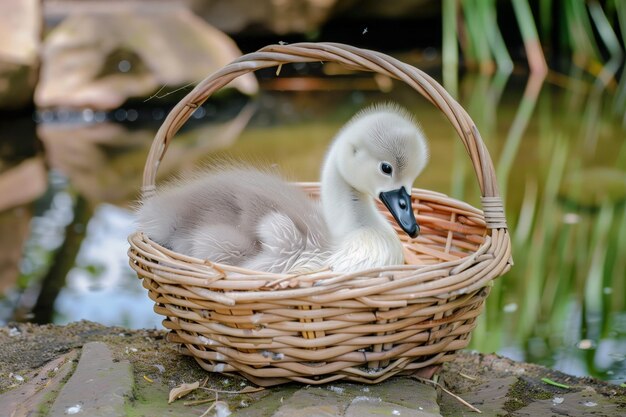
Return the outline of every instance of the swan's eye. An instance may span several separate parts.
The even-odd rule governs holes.
[[[386,175],[392,176],[391,175],[393,171],[393,170],[392,166],[388,163],[386,162],[382,162],[380,166],[380,170]]]

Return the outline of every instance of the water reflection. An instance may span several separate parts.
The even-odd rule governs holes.
[[[109,324],[117,324],[133,328],[150,327],[158,326],[161,320],[157,315],[152,312],[153,303],[145,296],[145,292],[136,277],[128,267],[125,255],[127,248],[126,238],[133,230],[132,214],[127,210],[108,204],[100,204],[87,225],[86,234],[76,260],[75,265],[67,275],[67,283],[56,300],[54,322],[65,323],[81,318]],[[35,319],[40,318],[35,305]]]
[[[487,352],[495,350],[517,359],[542,363],[575,374],[589,374],[620,382],[626,377],[626,283],[626,145],[624,130],[625,83],[612,81],[617,67],[609,67],[599,81],[584,74],[551,75],[545,80],[501,73],[491,76],[470,74],[460,79],[459,98],[476,122],[496,164],[512,234],[515,265],[510,274],[496,282],[472,341],[474,348]],[[2,151],[0,170],[0,283],[4,296],[0,301],[0,320],[16,319],[63,323],[83,318],[109,324],[143,327],[159,326],[160,319],[152,311],[152,303],[127,265],[126,238],[133,228],[130,206],[138,194],[146,153],[164,113],[163,109],[121,109],[107,116],[93,113],[37,114],[36,136],[33,124],[30,151],[18,150],[17,144]],[[161,179],[226,156],[279,166],[290,178],[315,181],[328,141],[347,118],[370,101],[388,100],[390,96],[369,89],[365,91],[273,91],[262,94],[253,104],[234,98],[208,104],[198,111],[172,143],[158,172]],[[431,163],[418,181],[418,186],[441,191],[479,205],[478,187],[468,159],[446,118],[410,90],[394,82],[391,97],[415,112],[431,142]],[[311,88],[332,88],[330,83],[309,83]]]

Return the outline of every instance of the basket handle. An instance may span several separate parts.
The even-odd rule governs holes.
[[[260,69],[289,63],[302,62],[327,61],[338,63],[351,69],[376,72],[403,81],[412,87],[445,114],[457,132],[465,147],[473,164],[481,192],[481,201],[487,226],[491,229],[506,229],[507,225],[491,158],[475,125],[467,113],[438,82],[422,71],[385,54],[338,43],[297,43],[289,45],[271,45],[254,52],[242,56],[206,78],[202,81],[173,108],[158,131],[151,147],[144,171],[142,192],[146,195],[154,194],[157,170],[172,138],[197,108],[201,105],[215,92],[239,76]]]

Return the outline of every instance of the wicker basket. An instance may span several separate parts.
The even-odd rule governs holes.
[[[154,193],[156,172],[171,139],[196,109],[213,93],[239,76],[259,69],[297,62],[331,61],[352,69],[377,72],[403,81],[420,93],[447,116],[463,142],[471,159],[481,190],[483,211],[439,193],[416,189],[412,191],[413,208],[421,228],[420,237],[411,240],[401,233],[408,264],[344,274],[327,273],[322,277],[282,275],[251,271],[186,256],[164,248],[137,231],[130,236],[130,265],[137,272],[155,305],[155,311],[166,317],[163,323],[169,331],[168,340],[182,345],[182,353],[193,356],[203,369],[211,372],[240,373],[256,384],[267,386],[293,381],[312,384],[341,380],[376,383],[400,373],[410,373],[424,367],[453,359],[455,351],[466,347],[491,286],[491,281],[507,271],[511,264],[510,241],[491,159],[473,122],[461,106],[433,79],[421,71],[384,54],[339,44],[323,43],[303,43],[290,45],[273,45],[241,57],[204,80],[172,110],[158,132],[150,151],[144,172],[143,193]],[[315,196],[319,190],[318,183],[300,184]]]

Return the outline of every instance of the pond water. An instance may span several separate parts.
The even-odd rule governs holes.
[[[576,375],[591,375],[620,384],[626,379],[626,105],[626,76],[620,84],[611,78],[595,78],[574,69],[571,75],[551,74],[545,82],[516,75],[481,76],[469,73],[460,79],[457,95],[478,126],[495,163],[511,229],[515,265],[510,273],[496,281],[470,347],[548,366]],[[31,118],[1,121],[0,158],[0,322],[25,321],[64,323],[81,319],[132,327],[160,327],[161,318],[152,312],[152,303],[127,263],[127,237],[133,229],[132,205],[137,196],[147,150],[166,111],[153,102],[151,107],[126,108],[107,114],[86,110],[82,112],[39,112]],[[430,139],[431,162],[415,186],[436,190],[479,206],[479,192],[469,159],[446,119],[424,99],[398,83],[382,83],[389,93],[379,92],[380,83],[369,76],[347,76],[339,82],[326,81],[311,83],[295,78],[279,84],[266,81],[261,95],[253,100],[228,95],[201,107],[171,145],[159,171],[160,180],[226,156],[262,164],[276,164],[291,179],[316,181],[326,146],[336,131],[354,112],[371,102],[393,100],[413,111]]]

